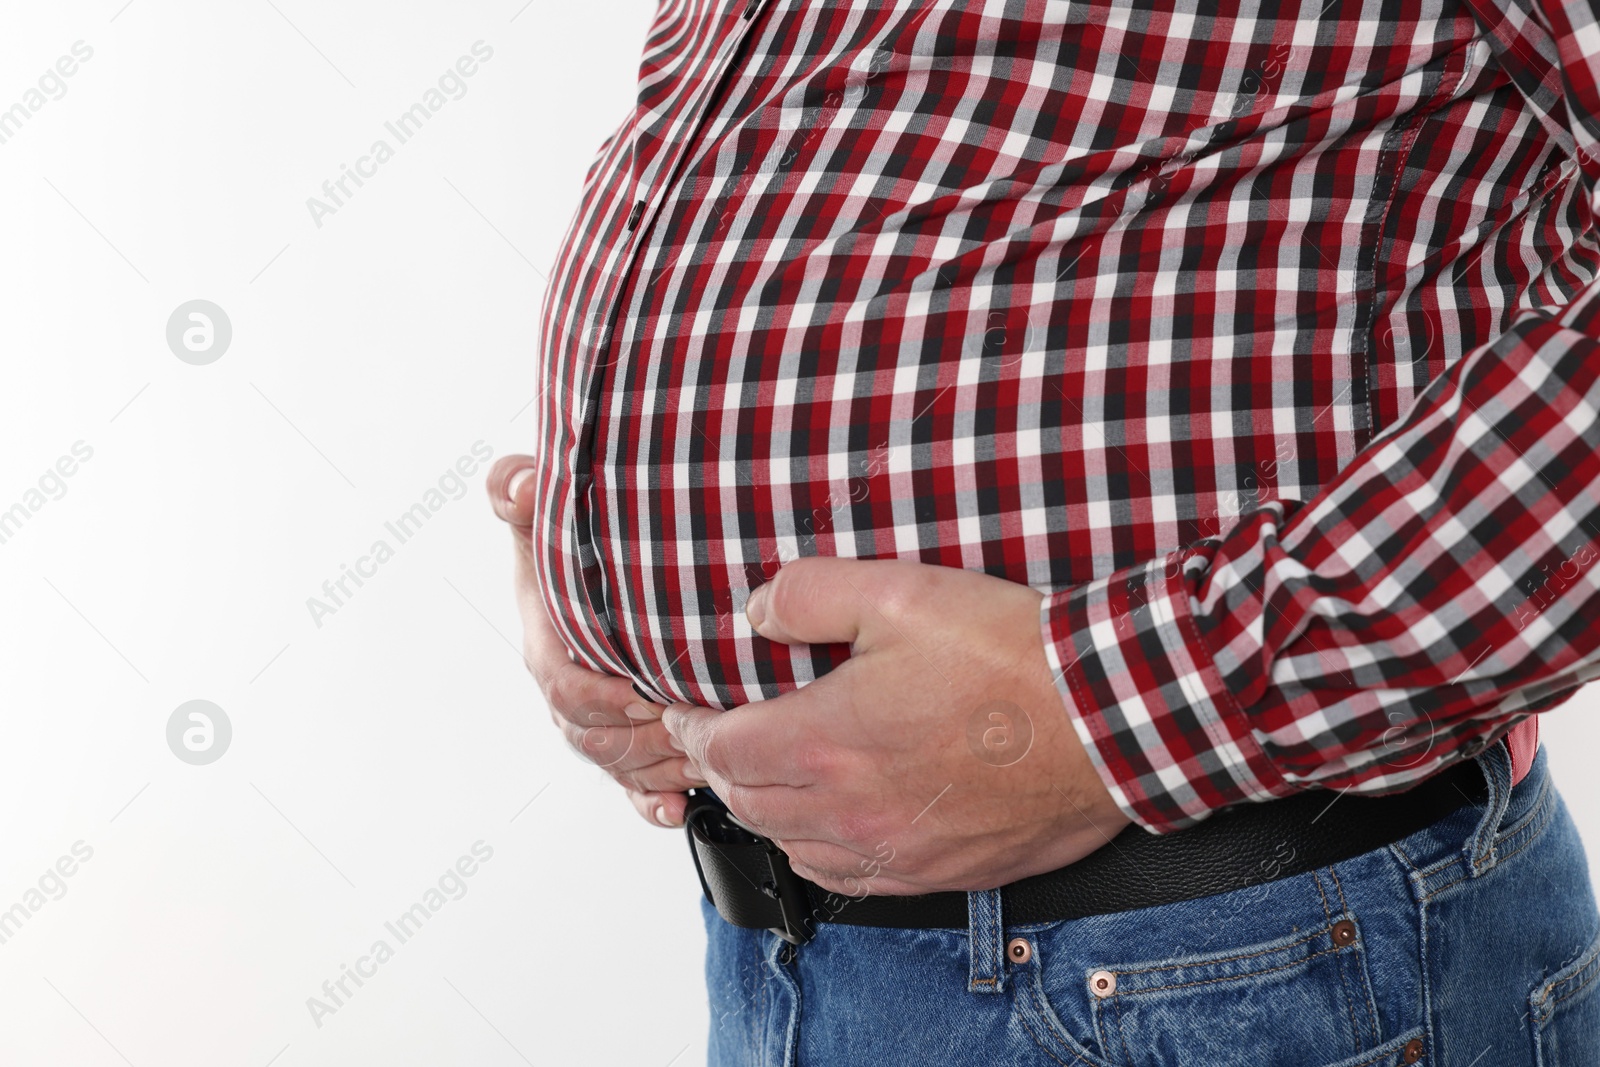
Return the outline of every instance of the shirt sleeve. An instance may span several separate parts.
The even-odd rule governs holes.
[[[1223,536],[1045,598],[1041,610],[1047,654],[1074,726],[1120,808],[1152,832],[1179,830],[1230,804],[1268,799],[1312,787],[1372,793],[1399,791],[1481,750],[1529,715],[1555,705],[1600,671],[1600,293],[1598,281],[1563,310],[1523,310],[1501,336],[1466,355],[1430,385],[1405,416],[1374,441],[1309,502],[1273,502],[1248,514]],[[1592,191],[1600,136],[1600,30],[1588,1],[1469,0],[1503,64]]]

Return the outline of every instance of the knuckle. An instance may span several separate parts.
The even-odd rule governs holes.
[[[819,881],[816,875],[820,874],[820,861],[816,849],[808,843],[803,841],[786,843],[784,851],[790,865],[796,873],[813,881]]]
[[[581,730],[581,741],[582,749],[589,758],[598,764],[608,767],[616,765],[627,753],[630,747],[627,728],[615,728],[603,726],[591,726],[574,728]]]
[[[726,775],[728,769],[727,760],[730,745],[725,735],[720,731],[712,730],[702,733],[693,728],[680,733],[680,738],[684,742],[687,756],[704,768]]]
[[[839,765],[839,757],[833,744],[823,741],[797,742],[789,752],[794,768],[805,782],[818,782],[832,780]]]
[[[574,675],[571,665],[557,668],[548,675],[545,682],[545,695],[548,702],[564,714],[573,710],[577,701],[577,680]]]
[[[857,846],[881,839],[885,821],[878,813],[860,811],[844,808],[826,815],[823,820],[826,835],[832,840],[844,844]]]
[[[923,611],[931,598],[934,604],[939,603],[936,592],[942,576],[936,573],[944,568],[933,568],[934,573],[920,577],[918,581],[877,580],[863,586],[863,592],[871,601],[875,609],[891,620],[901,620],[915,617]]]
[[[575,753],[586,760],[590,759],[589,753],[585,749],[585,731],[568,722],[558,720],[557,725],[566,743]]]
[[[769,582],[768,609],[770,617],[780,619],[793,615],[812,596],[820,577],[818,560],[810,557],[803,557],[786,563]]]
[[[745,787],[730,785],[727,789],[719,792],[725,804],[734,815],[747,824],[758,828],[763,825],[762,813],[752,794],[752,790]]]
[[[671,736],[661,722],[657,720],[639,724],[634,727],[636,744],[652,755],[662,759],[667,759],[683,756],[671,745]]]

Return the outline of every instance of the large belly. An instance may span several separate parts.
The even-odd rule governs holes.
[[[805,71],[754,62],[722,94],[627,278],[612,356],[597,371],[589,487],[576,519],[594,552],[587,606],[607,616],[617,664],[656,696],[727,708],[801,685],[840,662],[846,648],[776,646],[751,634],[741,615],[747,593],[797,555],[895,558],[982,571],[1051,592],[1214,535],[1267,498],[1308,499],[1372,434],[1370,387],[1374,362],[1393,356],[1378,313],[1402,316],[1426,302],[1401,278],[1389,292],[1378,262],[1385,213],[1410,194],[1404,157],[1382,151],[1418,112],[1471,106],[1465,78],[1497,93],[1469,18],[1433,3],[1394,40],[1364,53],[1341,44],[1336,12],[1317,2],[1301,18],[1208,23],[1211,32],[1243,35],[1202,65],[1104,64],[1131,36],[1104,5],[1054,5],[1088,22],[886,18],[877,38],[813,22],[775,23],[753,48],[819,53]],[[1464,342],[1495,327],[1499,312],[1465,312],[1431,326]],[[1467,211],[1482,218],[1511,202],[1522,176],[1501,167],[1502,183]],[[1279,43],[1308,41],[1289,67]]]

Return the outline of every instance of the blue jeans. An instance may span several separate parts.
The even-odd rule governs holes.
[[[1512,791],[1505,749],[1497,745],[1480,758],[1491,796],[1399,842],[1335,865],[1235,892],[1154,908],[1046,924],[1007,925],[994,892],[969,894],[969,928],[900,930],[821,923],[815,939],[793,951],[771,933],[734,928],[706,906],[712,1067],[846,1067],[850,1065],[1105,1067],[1387,1067],[1417,1062],[1427,1067],[1593,1067],[1600,1062],[1600,928],[1581,843],[1540,753],[1530,774]],[[1032,949],[1025,962],[1010,962],[1004,949],[1018,937]]]

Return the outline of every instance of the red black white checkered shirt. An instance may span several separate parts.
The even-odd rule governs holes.
[[[1591,205],[1600,136],[1600,28],[1582,0],[1309,0],[1271,5],[1130,0],[662,1],[644,51],[636,107],[594,160],[544,300],[537,566],[552,617],[580,663],[629,678],[654,697],[725,708],[795,689],[841,662],[847,648],[775,645],[751,633],[741,611],[747,593],[795,555],[897,558],[978,570],[1046,592],[1041,628],[1067,712],[1122,808],[1152,831],[1185,827],[1220,807],[1316,787],[1381,792],[1403,788],[1497,739],[1600,673],[1600,306],[1588,297],[1600,260]]]

